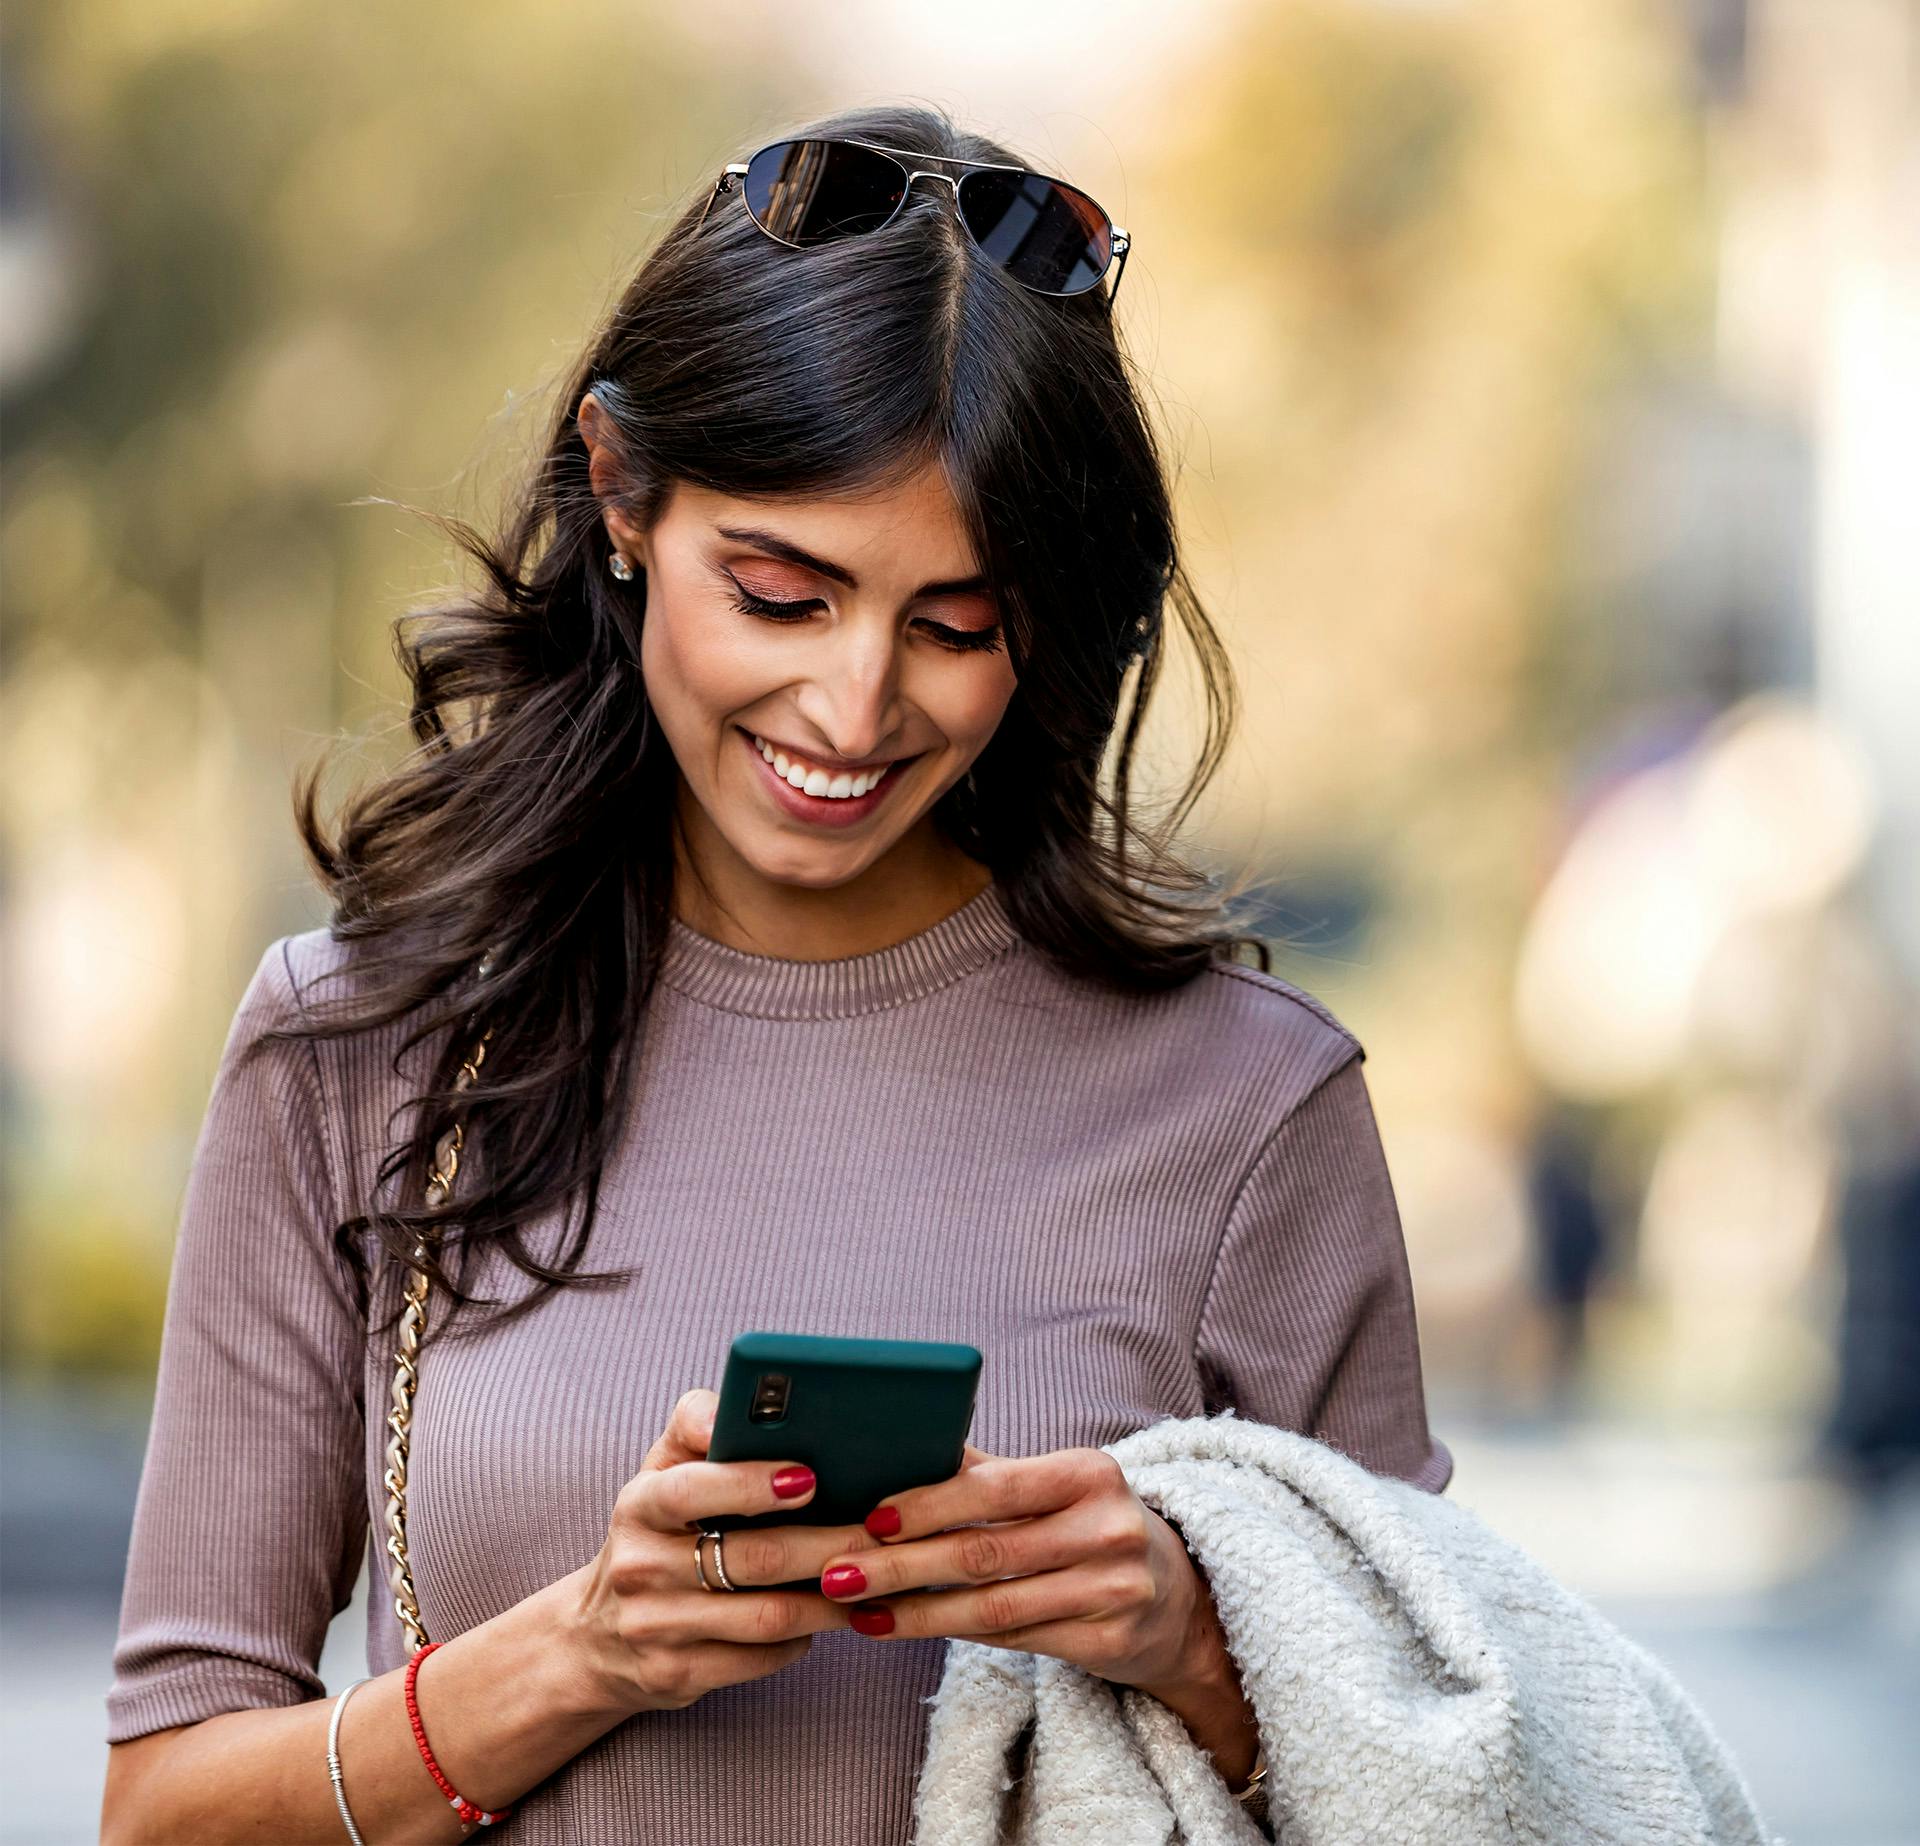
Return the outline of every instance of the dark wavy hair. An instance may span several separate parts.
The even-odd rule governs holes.
[[[762,235],[733,194],[708,204],[706,186],[662,235],[559,390],[544,447],[494,543],[457,519],[424,514],[479,564],[478,590],[401,615],[394,624],[417,749],[348,801],[331,838],[315,812],[324,759],[294,785],[295,822],[330,903],[354,991],[275,1035],[326,1039],[410,1021],[394,1059],[445,1032],[409,1133],[383,1160],[366,1212],[335,1230],[364,1286],[358,1242],[370,1224],[397,1265],[415,1261],[460,1305],[470,1252],[493,1240],[539,1287],[503,1317],[530,1311],[553,1287],[623,1282],[627,1273],[581,1270],[672,910],[677,767],[651,711],[640,667],[646,577],[617,581],[576,415],[589,390],[608,414],[624,512],[646,528],[682,482],[742,498],[848,493],[940,466],[1001,608],[1018,689],[971,777],[944,795],[932,818],[956,846],[995,873],[1017,932],[1075,975],[1132,993],[1163,991],[1246,949],[1266,969],[1267,944],[1231,920],[1242,894],[1179,860],[1170,843],[1222,757],[1237,703],[1224,651],[1179,562],[1166,471],[1118,340],[1105,287],[1065,299],[1028,292],[970,243],[943,189],[919,188],[884,231],[795,251]],[[1129,798],[1134,748],[1161,666],[1168,605],[1193,646],[1204,707],[1202,743],[1188,782],[1151,825],[1136,819]],[[792,133],[845,134],[947,156],[1020,164],[1019,155],[924,106],[837,112]],[[461,1118],[467,1155],[452,1204],[433,1210],[424,1196],[437,1140]],[[543,1261],[520,1228],[556,1206],[565,1246]],[[477,1082],[454,1082],[479,1021],[492,1031]]]

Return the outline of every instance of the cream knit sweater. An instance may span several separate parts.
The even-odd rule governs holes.
[[[1461,1504],[1365,1469],[1332,1447],[1227,1412],[1217,1417],[1164,1420],[1109,1445],[1142,1500],[1178,1527],[1211,1587],[1268,1755],[1272,1838],[1292,1846],[1780,1846],[1764,1828],[1735,1764],[1697,1708],[1658,1661]],[[933,1708],[915,1804],[915,1846],[1255,1846],[1264,1837],[1168,1707],[1051,1658],[953,1641]]]

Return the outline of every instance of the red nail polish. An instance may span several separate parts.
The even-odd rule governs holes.
[[[822,1592],[828,1596],[838,1598],[863,1595],[869,1587],[865,1573],[856,1566],[842,1565],[827,1570],[822,1577]]]
[[[805,1466],[792,1466],[778,1471],[772,1478],[772,1489],[776,1497],[790,1499],[804,1495],[813,1489],[816,1479],[814,1472]]]
[[[850,1624],[857,1632],[870,1636],[883,1636],[892,1632],[895,1626],[895,1620],[891,1611],[882,1605],[869,1609],[857,1609],[850,1612]]]
[[[885,1505],[873,1510],[865,1519],[864,1526],[869,1534],[876,1537],[886,1537],[898,1534],[901,1528],[901,1516],[897,1506]]]

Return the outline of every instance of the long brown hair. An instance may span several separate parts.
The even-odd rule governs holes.
[[[350,947],[353,1002],[314,1006],[278,1037],[333,1038],[410,1019],[402,1050],[445,1032],[411,1132],[383,1161],[369,1208],[335,1233],[356,1267],[366,1227],[404,1264],[424,1233],[464,1252],[493,1240],[539,1287],[504,1316],[530,1311],[553,1287],[622,1281],[624,1272],[582,1271],[612,1126],[621,1120],[672,906],[676,766],[651,711],[639,664],[646,580],[617,581],[575,416],[589,389],[608,413],[626,513],[647,527],[681,481],[741,497],[842,493],[941,466],[1001,608],[1018,687],[991,742],[933,817],[953,843],[995,873],[1017,932],[1075,974],[1132,993],[1163,991],[1246,949],[1267,968],[1266,944],[1229,921],[1241,896],[1178,858],[1171,842],[1220,761],[1235,714],[1235,693],[1223,647],[1179,563],[1166,468],[1137,396],[1103,288],[1065,299],[1028,292],[971,245],[943,193],[919,191],[886,230],[796,252],[760,234],[734,196],[707,205],[704,186],[651,251],[558,391],[545,443],[496,542],[459,521],[427,513],[481,568],[477,591],[397,618],[417,750],[350,800],[331,835],[315,813],[324,761],[295,786],[295,820],[332,905],[330,934]],[[1167,609],[1192,647],[1204,708],[1201,748],[1185,786],[1150,824],[1131,811],[1132,754],[1161,670]],[[792,132],[854,136],[931,153],[1018,165],[1019,155],[923,106],[850,109]],[[413,1210],[457,1098],[471,1157],[446,1211]],[[578,1224],[550,1265],[525,1246],[520,1227],[551,1207],[579,1202]],[[478,1083],[455,1091],[473,1008],[493,1031]],[[457,1303],[478,1300],[433,1256],[424,1266]],[[483,990],[472,977],[483,949],[493,953]]]

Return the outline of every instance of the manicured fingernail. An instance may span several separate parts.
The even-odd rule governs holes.
[[[772,1489],[776,1497],[787,1499],[797,1498],[810,1492],[815,1486],[816,1476],[810,1468],[803,1466],[792,1466],[779,1471],[772,1477]]]
[[[865,1573],[856,1566],[844,1565],[831,1568],[824,1573],[821,1581],[823,1593],[830,1597],[860,1596],[866,1592],[868,1585]]]
[[[884,1505],[873,1510],[864,1521],[865,1528],[871,1536],[880,1537],[897,1535],[901,1528],[901,1516],[897,1506]]]
[[[892,1632],[895,1626],[895,1620],[891,1611],[882,1605],[867,1609],[856,1609],[850,1612],[849,1623],[857,1632],[871,1636],[883,1636]]]

